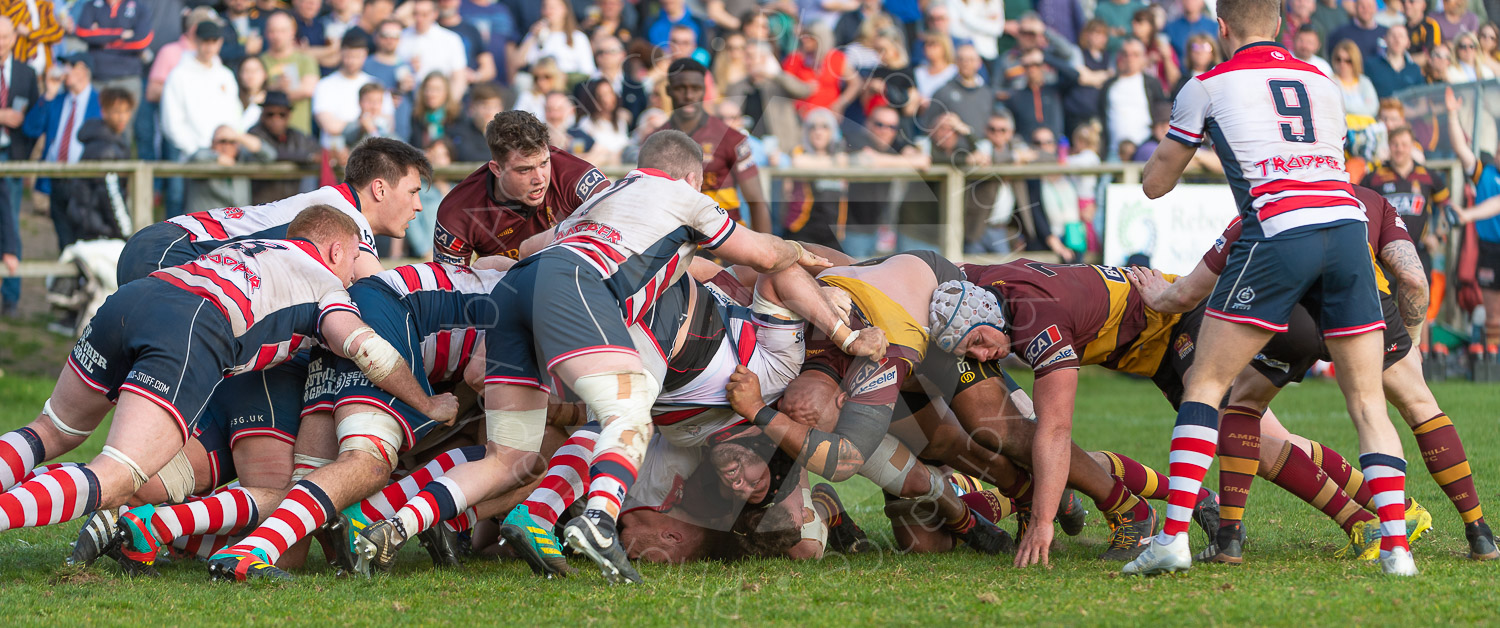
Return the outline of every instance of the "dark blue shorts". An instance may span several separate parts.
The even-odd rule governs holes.
[[[116,402],[122,389],[136,393],[160,405],[177,421],[184,442],[215,388],[225,380],[224,375],[233,365],[236,347],[234,333],[226,317],[210,302],[153,277],[125,285],[106,299],[73,348],[66,364],[92,388]]]
[[[130,282],[144,277],[162,268],[177,266],[195,260],[205,252],[192,240],[189,232],[169,222],[160,222],[147,226],[131,236],[123,248],[117,264],[117,285],[122,286]]]
[[[237,478],[231,450],[241,439],[249,437],[269,437],[293,446],[300,427],[301,399],[309,361],[309,353],[304,351],[286,362],[266,370],[247,372],[226,379],[214,392],[192,432],[206,449],[211,463],[211,485],[216,487]]]
[[[598,353],[622,353],[638,355],[624,321],[619,302],[596,271],[585,265],[570,251],[552,250],[532,256],[514,266],[493,290],[492,297],[499,306],[496,326],[486,331],[486,383],[529,386],[552,392],[557,388],[542,376],[563,360]]]
[[[313,353],[301,399],[303,415],[320,411],[331,411],[340,406],[357,403],[375,406],[394,417],[405,433],[401,451],[406,451],[439,424],[371,382],[352,360],[341,358],[326,349],[315,349]],[[421,338],[398,294],[381,282],[359,281],[349,289],[350,295],[359,307],[362,320],[382,338],[391,344],[408,364],[428,396],[434,393],[427,376],[420,342]]]
[[[1243,237],[1232,245],[1225,267],[1207,304],[1206,316],[1237,323],[1248,324],[1279,333],[1287,330],[1293,309],[1299,303],[1303,305],[1326,337],[1350,336],[1383,329],[1385,325],[1378,293],[1365,222],[1347,221],[1324,228],[1269,238]]]

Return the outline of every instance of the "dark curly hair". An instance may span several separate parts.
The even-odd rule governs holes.
[[[502,166],[513,151],[528,155],[547,150],[548,144],[548,130],[546,125],[532,114],[524,111],[512,110],[499,113],[486,125],[485,137],[491,153],[492,159]]]

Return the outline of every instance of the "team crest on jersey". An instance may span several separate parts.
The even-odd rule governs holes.
[[[1189,354],[1191,354],[1194,348],[1194,344],[1191,338],[1186,332],[1178,336],[1174,343],[1174,349],[1177,353],[1180,359],[1186,359]]]
[[[1056,351],[1052,356],[1042,363],[1038,365],[1034,368],[1039,369],[1044,368],[1057,363],[1076,358],[1076,352],[1072,346],[1068,345]]]
[[[575,189],[575,193],[578,198],[582,200],[588,199],[602,185],[608,181],[599,169],[591,169],[579,179]]]
[[[1118,267],[1106,266],[1096,266],[1101,275],[1107,280],[1119,283],[1127,283],[1127,280],[1123,273]]]
[[[1225,237],[1221,235],[1215,241],[1213,246],[1216,252],[1222,252],[1225,245],[1226,241]]]
[[[1278,51],[1272,51],[1271,54],[1272,57],[1279,61],[1283,61],[1286,60],[1286,56],[1282,53]]]
[[[1051,325],[1045,329],[1032,339],[1025,350],[1024,357],[1027,362],[1033,364],[1062,339],[1057,325]]]
[[[223,215],[225,219],[240,219],[245,216],[245,212],[242,208],[236,207],[223,208]]]

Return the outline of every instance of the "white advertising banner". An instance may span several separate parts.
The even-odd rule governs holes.
[[[1104,261],[1106,265],[1123,266],[1130,256],[1139,253],[1149,256],[1151,266],[1166,273],[1188,274],[1237,214],[1232,191],[1228,185],[1179,185],[1163,198],[1151,200],[1146,197],[1140,185],[1113,184],[1108,187],[1105,218]]]

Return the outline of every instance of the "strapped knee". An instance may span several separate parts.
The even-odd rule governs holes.
[[[51,407],[49,398],[44,403],[42,413],[48,417],[54,428],[66,435],[76,437],[86,438],[92,434],[94,430],[81,431],[67,425],[59,418]]]
[[[343,344],[343,351],[366,375],[372,382],[379,383],[388,377],[399,365],[402,358],[399,352],[388,342],[368,326],[361,326],[348,335]],[[364,332],[369,332],[357,351],[351,350],[355,339]]]
[[[893,436],[887,434],[881,441],[879,446],[867,457],[865,463],[860,469],[859,473],[892,495],[901,495],[907,477],[918,464],[916,457]]]
[[[622,419],[632,423],[650,424],[651,407],[660,391],[660,385],[651,374],[635,371],[618,371],[581,376],[574,382],[573,389],[607,430],[610,423]]]
[[[485,410],[487,441],[525,452],[540,452],[546,429],[547,409],[511,411],[499,410]]]
[[[336,428],[340,454],[349,451],[361,451],[386,464],[389,469],[395,469],[400,445],[403,440],[403,433],[397,421],[389,415],[381,412],[360,412],[349,415],[338,421]]]
[[[167,493],[169,502],[174,504],[183,502],[187,496],[191,495],[195,487],[195,475],[192,465],[184,451],[180,450],[157,474]]]
[[[313,456],[305,454],[297,453],[293,457],[294,466],[291,478],[293,483],[300,481],[312,472],[335,461],[332,460]]]
[[[133,485],[132,493],[141,488],[149,479],[141,467],[132,459],[121,451],[109,445],[106,445],[102,448],[101,455],[110,458],[123,465],[129,470]]]

